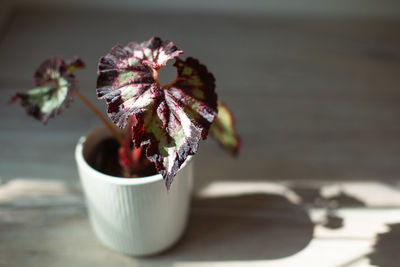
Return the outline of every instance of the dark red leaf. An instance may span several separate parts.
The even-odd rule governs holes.
[[[135,121],[132,127],[133,141],[136,147],[147,145],[146,155],[155,164],[158,171],[163,175],[167,188],[171,185],[173,178],[187,157],[196,153],[199,141],[206,138],[209,128],[217,113],[217,97],[215,93],[215,80],[212,74],[197,59],[189,58],[184,61],[176,58],[182,53],[171,41],[163,41],[159,38],[153,37],[148,41],[141,43],[131,43],[124,47],[117,45],[111,49],[110,53],[100,59],[98,71],[97,90],[98,97],[104,99],[108,105],[107,111],[109,116],[115,124],[122,128],[126,127],[129,118],[133,116]],[[177,59],[174,65],[177,69],[177,79],[163,87],[158,81],[158,70],[172,59]]]

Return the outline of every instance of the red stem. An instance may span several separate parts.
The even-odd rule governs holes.
[[[117,130],[113,124],[112,124],[107,120],[104,117],[98,109],[94,106],[78,91],[75,92],[75,93],[79,99],[93,111],[101,120],[108,129],[109,129],[121,146],[123,145],[124,141],[121,135]]]

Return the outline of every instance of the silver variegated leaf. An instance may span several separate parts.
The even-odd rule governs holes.
[[[122,128],[126,126],[129,119],[133,118],[132,134],[133,141],[136,147],[147,145],[146,155],[155,164],[157,169],[162,175],[168,189],[175,175],[188,156],[196,153],[199,141],[206,138],[209,128],[217,113],[217,97],[215,93],[215,80],[212,74],[196,59],[188,58],[184,61],[177,58],[182,52],[171,41],[164,41],[157,37],[153,37],[148,41],[141,43],[131,43],[124,47],[117,45],[112,48],[110,53],[100,59],[98,71],[97,90],[98,97],[105,100],[108,105],[107,111],[109,116],[115,124]],[[166,85],[161,85],[158,79],[158,70],[172,59],[176,59],[177,77],[174,81]]]
[[[63,59],[55,57],[46,60],[41,63],[34,74],[34,81],[37,87],[27,91],[28,92],[19,92],[14,95],[11,100],[14,102],[19,100],[22,106],[25,107],[27,113],[30,115],[46,124],[49,119],[60,113],[69,106],[73,99],[74,94],[77,89],[77,81],[75,77],[72,73],[71,68],[77,69],[84,67],[84,63],[79,59],[75,59],[69,64],[65,63]]]

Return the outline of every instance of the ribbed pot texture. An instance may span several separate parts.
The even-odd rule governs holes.
[[[96,145],[111,134],[104,128],[98,128],[91,131],[87,136],[80,139],[76,147],[75,155],[81,182],[84,190],[91,224],[98,239],[108,247],[119,252],[137,256],[144,256],[158,253],[170,247],[180,239],[186,227],[192,189],[193,178],[192,161],[188,159],[176,176],[170,190],[166,189],[161,174],[139,178],[122,178],[110,176],[99,172],[87,164],[86,160]]]

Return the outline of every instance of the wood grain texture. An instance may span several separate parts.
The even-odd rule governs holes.
[[[100,244],[93,233],[86,214],[82,194],[65,183],[53,181],[34,181],[17,179],[0,186],[0,265],[10,267],[41,266],[45,267],[82,266],[160,266],[205,267],[211,266],[309,266],[313,267],[362,266],[371,266],[369,255],[372,251],[374,265],[383,263],[396,266],[399,246],[397,238],[398,233],[386,225],[400,222],[400,215],[398,201],[400,193],[384,194],[394,189],[377,183],[364,184],[360,182],[357,187],[350,183],[321,183],[318,188],[311,184],[297,183],[292,184],[264,182],[216,182],[203,189],[193,200],[188,227],[183,238],[176,246],[160,255],[149,258],[134,258],[113,252]],[[322,223],[327,211],[316,204],[306,203],[314,191],[318,195],[330,187],[339,185],[347,192],[353,192],[347,197],[357,197],[362,203],[369,198],[365,194],[365,186],[376,189],[390,205],[377,208],[373,206],[353,207],[346,202],[338,201],[336,213],[344,222],[343,226],[336,229],[328,228]],[[307,194],[299,193],[298,187],[309,190]],[[383,232],[384,240],[378,241]]]

